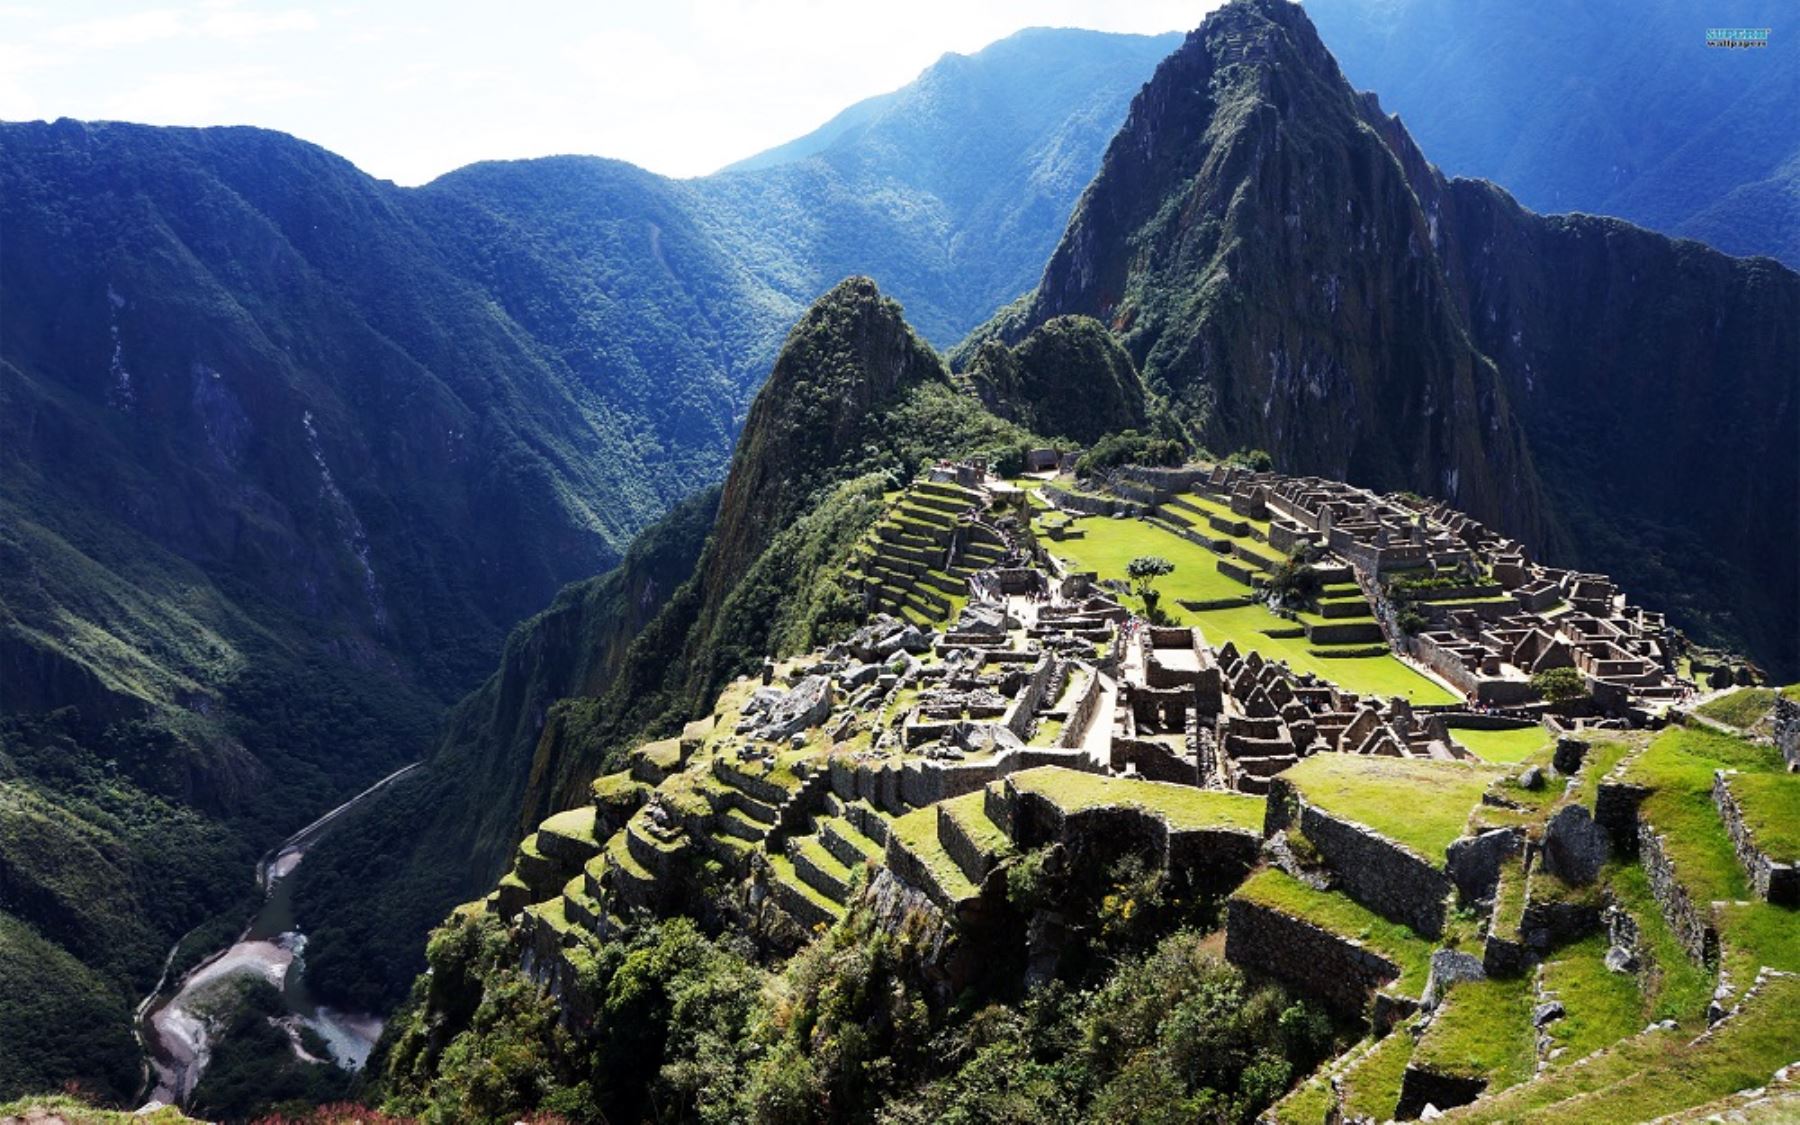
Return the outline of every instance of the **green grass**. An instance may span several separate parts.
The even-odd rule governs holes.
[[[1357,1116],[1379,1121],[1392,1120],[1398,1102],[1405,1070],[1414,1053],[1415,1041],[1410,1033],[1397,1028],[1345,1071],[1345,1092],[1343,1105],[1346,1116]]]
[[[1691,961],[1664,918],[1648,884],[1647,876],[1640,865],[1633,864],[1612,869],[1606,881],[1617,903],[1629,913],[1639,929],[1639,953],[1647,963],[1639,971],[1645,994],[1648,1020],[1674,1019],[1688,1026],[1702,1018],[1714,990],[1714,977]]]
[[[1596,803],[1599,785],[1624,757],[1636,747],[1634,742],[1616,738],[1594,739],[1585,755],[1574,800],[1592,810]]]
[[[976,791],[942,802],[940,806],[946,816],[950,817],[963,831],[966,837],[981,851],[991,856],[1007,854],[1013,850],[1012,842],[1005,832],[985,814],[985,790]]]
[[[539,832],[586,843],[598,847],[600,842],[595,838],[595,808],[591,806],[580,806],[554,815],[540,824]]]
[[[791,860],[786,855],[770,854],[766,857],[778,881],[786,884],[823,910],[827,915],[835,919],[841,919],[845,913],[844,907],[803,880],[795,869]]]
[[[1493,924],[1499,937],[1514,939],[1518,937],[1526,902],[1526,887],[1528,876],[1521,863],[1514,858],[1502,863],[1495,893],[1496,899]]]
[[[1711,700],[1695,708],[1695,712],[1713,720],[1737,727],[1747,729],[1754,727],[1769,715],[1773,708],[1777,693],[1774,688],[1743,688]]]
[[[1329,1060],[1325,1067],[1305,1079],[1266,1111],[1265,1118],[1279,1125],[1324,1125],[1328,1114],[1336,1105],[1336,1095],[1330,1085]]]
[[[1566,1014],[1546,1026],[1554,1046],[1566,1049],[1558,1064],[1565,1065],[1640,1031],[1647,1023],[1646,1001],[1633,974],[1612,972],[1603,962],[1609,944],[1604,936],[1595,934],[1558,950],[1542,965],[1541,988],[1563,1002]]]
[[[1498,772],[1493,768],[1463,763],[1326,753],[1308,758],[1278,775],[1292,783],[1307,802],[1334,816],[1357,822],[1415,850],[1433,864],[1442,867],[1448,845],[1463,834],[1469,816]]]
[[[1484,730],[1451,728],[1451,738],[1487,762],[1515,765],[1552,742],[1549,732],[1541,725],[1513,730]]]
[[[1748,898],[1747,880],[1711,798],[1714,769],[1768,770],[1778,768],[1780,760],[1773,748],[1694,728],[1672,727],[1657,737],[1626,771],[1629,780],[1652,787],[1639,812],[1662,836],[1678,877],[1699,902]]]
[[[1776,862],[1793,862],[1800,858],[1800,776],[1786,773],[1758,774],[1741,773],[1728,778],[1728,788],[1736,801],[1757,848]]]
[[[1342,893],[1316,890],[1273,867],[1250,877],[1232,896],[1305,920],[1326,930],[1358,942],[1399,966],[1401,974],[1390,987],[1403,995],[1416,996],[1422,991],[1428,974],[1431,943],[1418,937],[1409,928],[1376,915]]]
[[[889,833],[923,864],[937,882],[940,889],[955,902],[975,897],[980,891],[960,869],[938,839],[935,806],[928,806],[895,818],[889,825]]]
[[[1759,968],[1766,967],[1789,972],[1800,972],[1800,910],[1764,902],[1723,904],[1717,909],[1716,922],[1720,938],[1722,968],[1728,973],[1734,987],[1741,990],[1753,981]]]
[[[1530,977],[1510,979],[1492,978],[1458,983],[1453,987],[1413,1052],[1413,1063],[1440,1074],[1487,1079],[1489,1091],[1497,1091],[1529,1079],[1534,1073],[1536,1060],[1535,1037],[1532,1016],[1535,1000]]]
[[[1022,792],[1035,792],[1069,814],[1092,808],[1130,806],[1158,813],[1175,829],[1224,828],[1260,833],[1264,819],[1264,800],[1260,797],[1199,789],[1193,786],[1106,776],[1055,766],[1044,766],[1016,773],[1008,780]]]
[[[1178,623],[1199,626],[1214,647],[1232,641],[1240,651],[1255,650],[1268,659],[1285,660],[1296,673],[1315,673],[1350,691],[1381,697],[1403,696],[1417,704],[1448,704],[1459,698],[1390,655],[1339,660],[1315,655],[1307,639],[1270,637],[1267,631],[1295,629],[1297,623],[1277,616],[1259,604],[1196,612],[1180,608],[1179,601],[1205,602],[1248,595],[1249,588],[1217,571],[1219,556],[1164,529],[1139,520],[1088,517],[1077,522],[1085,537],[1060,541],[1044,540],[1044,545],[1076,569],[1093,571],[1103,578],[1125,578],[1128,561],[1141,555],[1160,555],[1175,564],[1175,571],[1158,582],[1163,608]]]
[[[1693,1040],[1682,1034],[1641,1036],[1604,1065],[1561,1068],[1548,1077],[1491,1103],[1483,1102],[1451,1120],[1560,1122],[1643,1121],[1702,1105],[1735,1091],[1766,1085],[1774,1070],[1794,1060],[1795,1044],[1800,1042],[1800,978],[1774,979],[1754,1002],[1703,1039]]]

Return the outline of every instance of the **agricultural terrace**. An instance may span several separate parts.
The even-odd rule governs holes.
[[[1218,570],[1218,554],[1142,520],[1087,517],[1072,521],[1065,539],[1040,536],[1040,543],[1077,571],[1092,571],[1102,579],[1124,580],[1130,559],[1155,554],[1175,564],[1175,572],[1157,582],[1163,608],[1177,624],[1200,626],[1208,642],[1216,647],[1232,641],[1240,651],[1256,651],[1266,659],[1284,660],[1296,673],[1315,673],[1347,690],[1381,698],[1400,696],[1420,705],[1453,704],[1459,697],[1387,653],[1371,656],[1329,656],[1333,647],[1313,644],[1304,636],[1281,636],[1299,631],[1300,623],[1280,617],[1260,604],[1249,602],[1250,589]],[[1204,603],[1239,598],[1246,604],[1219,609],[1187,610],[1178,603],[1184,601]],[[1141,611],[1142,607],[1133,594],[1122,599]],[[1362,652],[1364,646],[1352,645],[1335,647]]]

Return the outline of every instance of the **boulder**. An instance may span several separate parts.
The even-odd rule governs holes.
[[[755,737],[772,741],[785,740],[822,722],[831,714],[833,702],[832,682],[827,677],[815,675],[807,677],[768,705],[765,718],[755,730]]]
[[[1454,983],[1485,979],[1486,974],[1480,959],[1468,953],[1454,950],[1440,949],[1432,954],[1428,978],[1423,998],[1424,1007],[1430,1008],[1435,1007]]]
[[[1526,790],[1535,791],[1541,789],[1544,784],[1544,772],[1541,767],[1534,765],[1522,772],[1518,779],[1518,784]]]
[[[1542,1028],[1545,1024],[1564,1017],[1565,1011],[1564,1005],[1559,1001],[1552,1000],[1538,1005],[1534,1008],[1533,1017],[1533,1025]]]
[[[1550,873],[1573,885],[1587,885],[1597,877],[1608,856],[1608,840],[1606,834],[1594,821],[1584,805],[1566,805],[1553,816],[1546,827],[1544,841],[1544,867]]]

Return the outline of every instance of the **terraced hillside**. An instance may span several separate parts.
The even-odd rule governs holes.
[[[989,526],[978,522],[960,523],[958,517],[981,502],[978,493],[949,481],[919,481],[895,496],[887,514],[856,553],[859,572],[874,609],[893,614],[921,627],[938,624],[953,618],[968,601],[968,578],[999,562],[1005,550],[1003,538]]]
[[[785,987],[813,987],[816,960],[904,957],[890,970],[919,990],[915,1018],[948,1029],[981,1004],[1031,1006],[1133,926],[1184,926],[1249,987],[1274,989],[1325,1041],[1254,1087],[1232,1078],[1233,1114],[1307,1123],[1449,1115],[1624,1120],[1744,1102],[1737,1091],[1775,1082],[1797,1035],[1800,784],[1771,740],[1659,702],[1666,671],[1634,681],[1605,704],[1600,689],[1634,669],[1623,631],[1587,669],[1596,692],[1584,705],[1472,708],[1383,645],[1375,655],[1293,660],[1306,641],[1293,596],[1320,622],[1371,617],[1387,639],[1395,574],[1454,603],[1503,582],[1522,616],[1566,594],[1558,620],[1649,622],[1597,575],[1566,576],[1558,587],[1452,512],[1408,509],[1341,486],[1201,466],[1177,471],[1214,485],[1000,481],[974,461],[936,465],[885,497],[886,511],[852,547],[865,624],[839,641],[736,678],[679,734],[633,747],[626,768],[592,780],[589,803],[546,819],[521,844],[500,886],[463,915],[507,927],[502,958],[547,990],[582,1035],[605,1024],[592,983],[667,919],[687,918],[788,968]],[[1200,625],[1147,621],[1141,596],[1110,582],[1138,554],[1165,553],[1177,566],[1160,593]],[[1313,669],[1388,668],[1439,693],[1420,699],[1351,690]],[[1301,636],[1212,635],[1212,613],[1257,611]],[[406,1041],[425,1045],[443,1009],[426,1006]],[[1447,618],[1475,630],[1495,623],[1464,606]],[[1495,626],[1529,647],[1535,634],[1506,616]],[[1296,523],[1301,503],[1325,513],[1318,527]]]

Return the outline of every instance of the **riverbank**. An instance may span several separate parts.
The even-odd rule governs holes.
[[[137,1008],[137,1033],[147,1059],[147,1104],[186,1105],[210,1062],[216,1031],[227,1020],[243,983],[260,980],[278,989],[288,1014],[280,1022],[298,1059],[323,1064],[305,1045],[303,1029],[316,1034],[329,1048],[330,1062],[352,1072],[363,1067],[383,1027],[382,1018],[370,1013],[341,1012],[315,1003],[304,986],[305,935],[294,926],[289,877],[304,859],[306,852],[355,807],[421,766],[415,762],[388,775],[287,838],[257,862],[256,879],[264,894],[259,908],[233,943],[199,962],[170,987],[166,976],[181,943],[172,948],[157,987]]]

